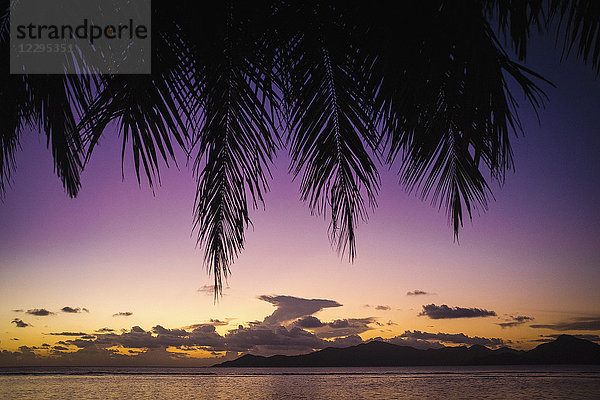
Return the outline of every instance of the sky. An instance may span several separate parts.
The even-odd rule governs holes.
[[[264,207],[252,212],[244,250],[234,265],[222,298],[216,303],[209,288],[213,281],[204,268],[191,223],[195,186],[189,165],[161,169],[161,185],[153,191],[144,183],[138,185],[130,158],[125,159],[125,180],[121,177],[120,142],[116,133],[108,131],[82,175],[82,189],[77,199],[69,199],[53,172],[52,160],[42,135],[24,134],[13,180],[0,209],[0,365],[147,365],[204,366],[249,353],[263,355],[304,353],[330,346],[344,347],[375,339],[422,348],[479,344],[528,349],[566,332],[599,342],[600,327],[600,159],[599,114],[600,106],[600,82],[590,67],[571,59],[561,63],[552,42],[536,39],[527,65],[552,81],[557,87],[544,86],[550,99],[539,120],[524,103],[520,110],[526,136],[513,140],[517,172],[508,174],[504,186],[492,185],[495,197],[488,210],[466,222],[457,243],[444,213],[401,188],[394,168],[381,167],[382,185],[376,209],[357,231],[357,259],[352,263],[340,258],[327,239],[328,221],[312,214],[299,199],[298,185],[287,172],[289,160],[283,153],[276,162]]]

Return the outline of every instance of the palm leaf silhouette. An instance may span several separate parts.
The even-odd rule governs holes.
[[[301,197],[313,213],[330,215],[330,238],[340,253],[352,259],[356,252],[356,226],[376,206],[381,162],[397,170],[402,185],[446,211],[456,237],[465,217],[485,208],[493,197],[490,181],[503,182],[506,172],[513,169],[511,137],[524,133],[518,117],[517,87],[534,110],[543,107],[546,96],[539,85],[550,83],[525,66],[530,33],[537,31],[555,34],[563,57],[574,55],[600,72],[600,7],[595,0],[452,1],[432,0],[418,2],[294,1],[274,0],[251,3],[231,0],[205,6],[202,13],[192,13],[182,4],[152,3],[152,75],[92,75],[45,76],[9,75],[8,62],[2,63],[0,81],[0,194],[6,193],[21,135],[30,128],[44,133],[54,158],[55,169],[69,195],[75,196],[80,186],[80,173],[104,135],[116,128],[121,137],[123,157],[131,151],[138,181],[147,180],[151,187],[160,182],[160,168],[176,163],[181,151],[192,164],[197,183],[193,222],[208,270],[213,275],[216,299],[235,259],[244,247],[250,208],[263,203],[264,193],[269,190],[270,167],[280,147],[288,147],[291,159],[290,172],[299,181]],[[0,54],[9,60],[8,2],[4,0],[0,22]],[[515,52],[516,62],[504,46]]]

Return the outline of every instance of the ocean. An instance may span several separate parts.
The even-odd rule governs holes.
[[[0,368],[0,399],[246,399],[600,399],[600,366],[485,366],[477,367],[311,368],[108,368],[95,367],[61,368]]]

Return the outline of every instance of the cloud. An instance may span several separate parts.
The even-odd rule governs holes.
[[[432,319],[443,319],[466,318],[496,316],[496,312],[477,308],[448,307],[448,306],[444,304],[440,306],[433,304],[423,305],[423,309],[419,316],[426,316]]]
[[[77,307],[75,308],[67,306],[64,307],[60,310],[65,313],[76,313],[85,312],[89,313],[89,310],[86,308],[81,308]]]
[[[317,337],[330,339],[356,335],[375,328],[370,327],[369,324],[378,324],[373,317],[363,318],[337,319],[330,322],[324,322],[313,316],[305,316],[293,322],[292,326],[312,331]]]
[[[417,349],[424,349],[422,350],[431,349],[437,349],[445,347],[445,346],[438,342],[419,339],[410,338],[406,337],[396,336],[396,337],[385,339],[379,337],[372,340],[377,340],[382,341],[401,346],[408,346],[413,347]]]
[[[295,354],[312,351],[314,349],[319,349],[324,347],[324,341],[312,333],[297,327],[293,327],[289,329],[283,326],[274,327],[272,328],[264,327],[245,329],[239,329],[228,332],[224,337],[224,343],[227,349],[242,352],[251,352],[255,354],[267,355],[278,354]]]
[[[197,328],[201,328],[207,326],[225,326],[229,325],[229,321],[233,320],[233,318],[227,318],[224,320],[214,319],[210,318],[208,322],[196,324],[189,325],[182,328],[182,329],[189,330],[193,330]]]
[[[375,307],[376,310],[385,311],[391,310],[391,307],[387,305],[379,305]]]
[[[157,325],[152,328],[152,332],[157,334],[164,335],[172,335],[181,337],[182,336],[187,336],[188,332],[182,329],[167,329],[161,326],[162,325]]]
[[[317,317],[311,316],[306,316],[299,319],[295,322],[295,325],[301,328],[318,328],[324,326],[325,324],[320,321]]]
[[[103,327],[105,328],[101,328],[95,331],[98,333],[106,333],[115,332],[115,330],[111,328],[109,328]]]
[[[343,337],[351,335],[357,335],[372,329],[374,329],[368,325],[375,323],[375,318],[371,317],[363,318],[338,319],[328,323],[322,327],[314,329],[313,331],[319,338],[330,338]]]
[[[21,339],[17,338],[10,338],[10,340],[14,341],[18,341]]]
[[[229,319],[211,319],[207,322],[181,327],[169,327],[163,324],[156,324],[149,330],[134,325],[128,330],[117,331],[111,328],[100,328],[90,335],[83,332],[52,332],[46,335],[63,336],[48,353],[35,353],[33,347],[17,352],[0,352],[0,365],[37,365],[122,365],[201,366],[236,358],[242,353],[270,356],[276,354],[295,355],[329,347],[345,347],[362,343],[360,333],[382,326],[373,317],[361,318],[342,318],[324,322],[312,315],[325,308],[342,306],[337,301],[322,299],[306,299],[289,296],[260,296],[261,300],[267,301],[275,306],[274,312],[262,321],[249,321],[223,334],[216,331],[217,327],[229,325]],[[199,349],[216,358],[197,358]]]
[[[578,318],[574,318],[568,321],[565,321],[552,324],[544,324],[530,325],[531,328],[549,329],[559,331],[584,330],[591,330],[593,331],[600,330],[600,317],[580,317]]]
[[[15,312],[20,313],[25,311],[22,309],[15,309],[10,311]]]
[[[53,332],[51,333],[47,333],[44,335],[59,336],[86,336],[89,334],[82,332]]]
[[[433,294],[422,290],[412,290],[414,291],[409,291],[405,294],[408,296],[429,295]]]
[[[127,312],[120,312],[113,314],[113,317],[124,316],[129,316],[133,315],[133,313],[129,311],[125,311]]]
[[[320,299],[307,299],[290,296],[275,296],[263,295],[258,297],[259,299],[270,303],[276,306],[276,310],[264,319],[263,324],[268,325],[278,325],[304,316],[311,315],[325,308],[336,307],[342,306],[341,304],[332,300]]]
[[[210,324],[214,326],[225,326],[229,325],[229,322],[227,321],[228,320],[224,321],[217,319],[212,319],[212,317],[209,321],[209,325]]]
[[[25,322],[18,318],[16,318],[12,320],[11,323],[15,323],[17,328],[24,328],[32,325]]]
[[[54,313],[43,308],[41,309],[31,309],[26,312],[28,314],[36,316],[44,316],[53,315]]]
[[[518,315],[516,316],[511,316],[506,320],[509,322],[498,323],[497,325],[501,326],[504,330],[504,328],[509,328],[524,324],[528,322],[532,321],[535,319],[533,317]]]
[[[346,347],[355,346],[359,344],[363,343],[363,341],[361,337],[357,335],[350,335],[348,336],[336,338],[334,339],[331,345],[333,347]]]
[[[433,340],[446,343],[473,345],[482,345],[492,347],[498,347],[506,344],[507,342],[500,338],[488,338],[475,336],[471,337],[462,333],[453,334],[443,333],[434,333],[422,332],[417,330],[411,331],[407,330],[403,334],[399,335],[400,338],[404,338],[422,340]]]
[[[344,347],[362,343],[362,339],[357,335],[350,335],[329,340],[324,339],[313,333],[296,326],[289,327],[260,325],[247,327],[241,326],[221,336],[212,324],[196,324],[193,329],[175,328],[167,328],[161,325],[155,325],[151,330],[147,331],[138,326],[133,326],[130,330],[121,332],[98,333],[94,335],[84,335],[59,342],[52,348],[58,351],[52,354],[54,365],[68,364],[89,365],[95,361],[97,365],[103,365],[117,363],[117,359],[125,365],[137,365],[145,359],[147,364],[151,358],[154,365],[208,365],[223,360],[222,356],[210,359],[193,359],[185,352],[201,349],[215,354],[225,352],[225,357],[234,358],[241,352],[263,355],[286,354],[290,355],[309,352],[327,347]],[[358,320],[334,320],[327,329],[345,330],[355,326]],[[123,358],[114,352],[114,348],[121,348],[130,354],[129,358]],[[12,356],[23,359],[24,355],[7,355],[9,361]],[[178,354],[167,350],[174,347],[178,349]],[[0,364],[8,362],[0,356]],[[38,366],[42,358],[35,358]],[[70,353],[59,353],[70,348]],[[22,349],[31,352],[34,348]],[[185,364],[192,361],[196,364]]]
[[[60,341],[52,347],[50,358],[35,354],[36,347],[23,347],[19,353],[5,351],[0,354],[0,364],[5,365],[12,363],[38,365],[45,363],[55,365],[148,365],[191,366],[208,365],[228,359],[236,358],[241,352],[267,356],[278,354],[291,355],[305,353],[328,347],[344,347],[356,345],[364,342],[359,335],[351,332],[360,332],[370,329],[369,324],[374,323],[374,318],[353,318],[339,319],[326,323],[315,317],[304,316],[293,323],[291,327],[255,324],[245,327],[241,325],[223,335],[219,334],[211,323],[195,324],[185,328],[168,328],[162,325],[155,325],[150,331],[134,325],[130,330],[117,333],[109,328],[102,328],[93,335],[87,335],[82,332],[57,332],[53,335],[73,336],[71,339]],[[405,331],[402,335],[389,339],[378,339],[401,345],[408,345],[419,348],[436,348],[443,347],[442,343],[469,344],[482,344],[493,347],[504,343],[501,339],[472,337],[462,334],[431,333],[416,331]],[[192,350],[204,350],[216,356],[215,358],[192,358]],[[298,324],[311,325],[322,325],[309,331],[302,328]],[[177,352],[167,350],[177,348]]]

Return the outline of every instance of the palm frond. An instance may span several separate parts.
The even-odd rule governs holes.
[[[152,75],[10,76],[8,62],[2,63],[0,85],[0,197],[4,192],[14,168],[14,155],[25,127],[31,126],[45,133],[54,158],[54,166],[69,195],[75,196],[80,186],[80,171],[113,122],[122,136],[122,160],[130,150],[139,183],[145,176],[151,187],[160,179],[160,167],[176,162],[177,147],[193,160],[197,187],[193,220],[208,271],[214,275],[215,299],[244,245],[250,207],[257,207],[269,187],[270,166],[285,132],[291,158],[290,172],[300,181],[300,194],[313,213],[330,215],[330,238],[341,254],[356,255],[356,226],[375,205],[380,182],[376,164],[381,157],[389,164],[397,163],[400,180],[405,187],[445,209],[456,236],[465,216],[486,208],[492,196],[491,181],[501,182],[513,166],[511,139],[523,131],[518,115],[520,94],[537,112],[546,98],[539,84],[550,82],[510,58],[496,36],[506,39],[521,61],[526,59],[530,32],[557,28],[565,57],[574,54],[600,73],[600,3],[595,0],[561,0],[379,1],[375,4],[349,0],[318,1],[264,0],[250,2],[231,0],[204,4],[203,13],[191,13],[184,3],[154,2],[152,10]],[[0,52],[3,60],[9,60],[8,1],[4,1],[0,18]]]
[[[198,183],[194,208],[194,227],[198,232],[198,241],[205,249],[205,264],[214,277],[215,300],[221,292],[223,280],[227,278],[230,266],[243,248],[245,239],[244,231],[250,222],[248,207],[250,200],[254,206],[263,201],[263,192],[268,189],[269,166],[272,162],[279,142],[269,104],[276,104],[277,97],[268,78],[273,70],[272,60],[262,56],[257,43],[262,38],[248,33],[248,25],[257,22],[247,17],[253,15],[251,7],[230,2],[223,7],[215,6],[208,15],[211,19],[223,21],[226,28],[215,38],[216,42],[196,49],[201,69],[197,71],[201,101],[201,126],[195,139],[197,145],[194,168]]]
[[[563,57],[565,58],[574,52],[576,57],[591,63],[597,74],[600,74],[600,2],[593,0],[550,0],[549,24],[558,19],[557,28],[557,38],[563,37],[562,43]]]
[[[163,161],[168,166],[170,160],[175,160],[174,142],[185,149],[186,125],[179,113],[179,107],[172,95],[173,90],[164,79],[158,79],[150,75],[112,75],[103,77],[102,88],[81,124],[84,130],[87,147],[87,159],[91,155],[109,123],[114,120],[118,121],[119,130],[122,135],[122,159],[124,159],[127,146],[131,147],[138,182],[141,182],[142,168],[150,186],[153,186],[154,179],[160,180],[160,162]]]
[[[41,131],[45,132],[47,139],[47,146],[51,149],[54,161],[55,171],[60,178],[68,194],[72,197],[76,196],[80,187],[80,172],[83,167],[83,145],[77,125],[82,110],[86,109],[92,97],[91,90],[92,86],[89,78],[85,76],[65,75],[31,75],[26,78],[27,89],[31,100],[31,108],[35,117],[31,120]]]
[[[328,207],[331,214],[330,233],[331,240],[342,254],[347,250],[350,260],[355,256],[355,232],[358,221],[367,217],[367,205],[375,207],[375,197],[379,188],[379,175],[368,148],[375,148],[376,136],[366,105],[365,94],[362,85],[357,83],[352,73],[355,51],[347,39],[343,25],[335,24],[341,17],[334,7],[321,6],[317,3],[309,15],[295,17],[304,22],[292,36],[291,47],[288,51],[292,65],[290,137],[291,170],[295,177],[302,175],[300,185],[301,197],[315,214],[326,213]],[[334,21],[327,25],[324,21]],[[296,14],[302,10],[294,10]]]
[[[376,101],[376,109],[381,111],[379,117],[384,128],[388,162],[393,163],[401,154],[400,179],[410,192],[418,187],[423,200],[431,195],[433,203],[445,209],[457,238],[465,213],[471,218],[473,211],[479,207],[485,209],[492,195],[489,184],[482,174],[486,168],[492,178],[503,182],[506,170],[513,168],[512,153],[509,134],[522,132],[517,111],[518,104],[506,81],[506,76],[513,78],[534,108],[541,107],[545,95],[531,79],[541,77],[509,59],[482,14],[480,8],[458,3],[446,4],[421,10],[417,13],[431,24],[418,28],[423,21],[416,20],[400,29],[421,29],[414,40],[395,44],[388,42],[384,45],[387,51],[378,66],[382,82]],[[408,61],[397,54],[409,54],[417,58]]]
[[[19,75],[10,75],[9,62],[2,62],[0,66],[0,177],[0,199],[3,199],[15,168],[15,153],[19,146],[19,139],[24,127],[30,120],[31,111],[25,81],[26,77]],[[10,56],[10,50],[8,34],[8,7],[0,20],[0,57],[4,60],[8,60]]]
[[[7,74],[2,74],[0,81],[0,189],[0,199],[3,199],[6,192],[7,187],[10,183],[12,174],[15,168],[15,153],[19,146],[19,139],[23,131],[24,124],[28,117],[29,112],[28,105],[28,99],[23,76],[11,76]]]
[[[546,22],[548,14],[547,5],[544,0],[488,0],[484,2],[484,10],[488,19],[496,21],[501,35],[507,38],[521,61],[526,60],[528,40],[532,29],[536,29],[540,31],[546,30]]]

